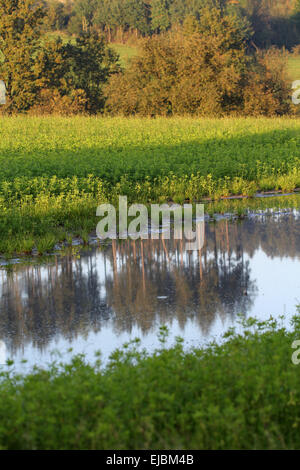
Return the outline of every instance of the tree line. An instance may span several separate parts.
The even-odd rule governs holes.
[[[253,50],[251,46],[253,34],[250,24],[246,21],[242,21],[234,15],[225,14],[216,8],[206,8],[199,21],[185,21],[181,32],[154,36],[144,40],[141,53],[125,70],[113,75],[105,89],[106,99],[106,108],[111,114],[155,116],[182,115],[210,116],[239,115],[284,115],[291,111],[290,84],[285,77],[286,63],[286,54],[276,49],[270,49],[264,52]]]
[[[253,28],[254,34],[253,40],[258,48],[265,48],[273,45],[290,48],[300,42],[300,0],[294,0],[67,0],[63,2],[59,0],[45,0],[48,11],[46,25],[51,30],[65,30],[73,34],[78,34],[92,28],[105,33],[108,40],[123,41],[130,35],[134,37],[147,36],[164,32],[182,25],[186,18],[193,17],[199,20],[205,8],[216,8],[224,12],[231,13],[248,20]]]

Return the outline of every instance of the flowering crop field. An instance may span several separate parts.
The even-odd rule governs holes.
[[[277,190],[291,191],[300,186],[300,119],[284,118],[265,119],[261,118],[200,119],[184,118],[160,119],[75,117],[70,118],[52,117],[1,117],[0,127],[0,253],[30,252],[35,245],[41,253],[52,248],[56,242],[69,236],[79,234],[84,237],[95,227],[95,209],[103,201],[116,202],[119,195],[127,195],[130,202],[194,201],[206,197],[217,199],[235,194],[252,196],[257,191]]]

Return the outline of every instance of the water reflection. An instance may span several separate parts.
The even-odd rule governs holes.
[[[55,344],[66,347],[71,344],[76,352],[80,352],[86,341],[95,341],[94,350],[101,349],[101,345],[105,340],[107,352],[125,339],[138,332],[141,337],[155,337],[159,324],[166,324],[188,338],[191,328],[200,340],[223,330],[235,321],[237,313],[252,314],[277,314],[272,309],[281,308],[278,314],[284,313],[283,309],[289,307],[295,312],[296,298],[300,298],[300,287],[296,276],[300,266],[300,216],[296,212],[285,215],[251,217],[241,222],[230,222],[224,219],[215,224],[206,224],[204,248],[198,252],[185,252],[185,243],[178,240],[165,240],[125,241],[82,253],[80,257],[69,254],[62,258],[56,257],[51,265],[22,267],[13,272],[0,271],[0,341],[10,357],[26,357],[32,360],[32,350],[37,361],[44,361]],[[268,296],[268,278],[273,285],[281,279],[279,288]]]

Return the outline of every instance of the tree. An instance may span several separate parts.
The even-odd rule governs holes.
[[[151,20],[152,30],[158,32],[166,31],[171,26],[170,13],[170,8],[171,0],[151,0]]]
[[[52,109],[47,106],[47,100],[53,103],[53,111],[55,111],[55,105],[60,108],[62,103],[67,104],[71,109],[65,111],[69,113],[83,111],[90,113],[96,113],[102,110],[104,105],[103,86],[107,81],[111,74],[119,70],[117,64],[118,56],[112,49],[108,48],[104,39],[95,32],[82,33],[76,40],[75,44],[71,43],[63,44],[61,39],[46,41],[38,54],[36,65],[34,71],[37,78],[37,82],[38,86],[41,91],[39,98],[39,106],[40,110],[47,109]],[[54,102],[51,97],[55,97]]]
[[[150,33],[150,5],[145,2],[146,1],[140,0],[127,0],[124,6],[124,12],[126,25],[128,29],[133,29],[142,34],[145,35]]]
[[[69,29],[72,33],[79,34],[82,32],[86,32],[93,26],[94,19],[96,12],[97,4],[96,0],[77,0],[74,4],[73,10],[73,14],[70,21]]]
[[[219,8],[203,8],[196,29],[194,21],[182,35],[172,33],[155,36],[144,41],[142,52],[123,73],[113,76],[105,91],[107,98],[106,109],[111,113],[128,115],[133,114],[152,115],[188,114],[218,116],[230,114],[283,114],[288,111],[287,100],[288,88],[282,76],[282,69],[275,71],[272,62],[275,56],[266,59],[247,54],[249,42],[252,34],[250,26],[245,20],[241,21],[236,15],[227,15]],[[260,97],[251,101],[251,93]]]
[[[3,60],[0,64],[0,76],[5,81],[8,95],[8,102],[7,109],[21,111],[29,109],[34,104],[38,90],[37,85],[35,81],[34,70],[35,59],[40,40],[42,23],[45,12],[43,5],[35,0],[0,0],[0,49],[3,55]]]
[[[7,110],[12,111],[27,111],[34,107],[41,110],[55,111],[55,105],[67,111],[85,111],[89,113],[95,113],[101,111],[104,105],[104,99],[102,89],[108,78],[113,72],[118,70],[117,62],[118,58],[117,54],[109,48],[104,40],[98,33],[89,31],[80,35],[75,44],[68,43],[64,45],[61,39],[51,40],[41,37],[42,22],[45,12],[45,8],[34,0],[0,0],[0,32],[1,48],[4,58],[0,66],[0,77],[5,81],[8,94],[8,101]]]
[[[65,29],[67,27],[70,17],[71,10],[71,6],[69,0],[63,3],[59,0],[47,0],[46,5],[47,10],[44,23],[45,25],[45,29],[54,31],[61,30]]]
[[[68,70],[64,76],[64,79],[72,84],[70,88],[84,90],[87,100],[86,110],[90,113],[97,113],[103,108],[104,104],[103,85],[107,82],[110,75],[119,71],[118,62],[118,56],[113,50],[108,47],[104,38],[99,36],[98,32],[91,32],[80,35],[76,40],[76,44],[68,43],[64,48]]]
[[[297,0],[295,4],[293,13],[292,18],[296,28],[298,40],[298,45],[300,41],[300,0]]]
[[[240,15],[248,18],[253,28],[254,32],[253,40],[255,45],[261,48],[267,48],[274,44],[281,47],[291,48],[300,41],[300,36],[295,15],[297,11],[297,0],[239,0],[239,5],[231,5],[230,9],[235,11]]]

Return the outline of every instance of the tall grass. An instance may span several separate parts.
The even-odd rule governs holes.
[[[101,202],[117,203],[119,195],[127,195],[130,202],[158,202],[173,201],[179,203],[198,200],[208,197],[216,200],[231,195],[251,196],[258,191],[279,190],[290,192],[300,186],[300,119],[194,119],[190,118],[156,119],[93,118],[83,117],[66,118],[52,117],[22,117],[1,118],[0,125],[0,252],[26,251],[38,243],[41,248],[61,240],[69,231],[73,234],[86,233],[96,227],[95,210]]]

